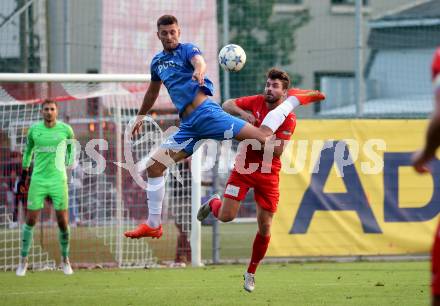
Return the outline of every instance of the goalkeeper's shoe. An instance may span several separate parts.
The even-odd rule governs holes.
[[[25,276],[28,266],[28,261],[27,257],[22,257],[20,256],[18,268],[17,267],[16,274],[18,276]]]
[[[197,215],[197,219],[200,221],[202,221],[208,217],[211,211],[210,202],[215,199],[221,199],[221,198],[218,194],[214,194],[203,203],[199,209]]]
[[[62,269],[64,274],[67,275],[72,275],[74,273],[70,263],[70,261],[68,257],[64,258],[62,258]]]
[[[152,228],[147,225],[148,224],[142,223],[135,229],[134,230],[125,232],[124,235],[129,238],[136,239],[142,238],[145,237],[159,238],[163,235],[162,225],[156,228]]]
[[[287,96],[295,96],[299,101],[301,105],[306,105],[308,104],[325,100],[325,95],[319,91],[315,90],[306,90],[294,88],[288,90]]]
[[[249,292],[252,292],[255,288],[255,274],[246,272],[244,275],[244,289]]]

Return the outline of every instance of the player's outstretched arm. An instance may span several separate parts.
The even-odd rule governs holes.
[[[136,119],[136,121],[133,127],[132,132],[133,135],[137,133],[142,124],[142,119],[153,106],[158,97],[160,90],[160,89],[162,82],[160,81],[151,81],[146,93],[144,96],[143,102],[140,109],[139,110]]]
[[[196,81],[202,86],[204,85],[204,79],[206,71],[206,63],[202,55],[198,54],[195,54],[191,59],[191,64],[193,65],[194,69],[192,79]]]

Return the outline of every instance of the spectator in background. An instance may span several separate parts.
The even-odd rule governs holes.
[[[13,229],[18,227],[18,216],[20,200],[20,194],[19,194],[17,186],[20,179],[20,175],[17,175],[16,171],[12,170],[10,175],[9,188],[8,192],[7,193],[7,202],[10,207],[12,207],[12,219],[10,224],[9,225],[9,229]]]
[[[12,218],[9,228],[13,229],[18,227],[19,219],[19,210],[20,204],[26,204],[26,198],[24,194],[19,191],[18,184],[20,180],[20,176],[18,174],[21,170],[21,153],[14,151],[11,154],[9,164],[7,177],[9,178],[9,189],[7,193],[7,202],[12,208]]]

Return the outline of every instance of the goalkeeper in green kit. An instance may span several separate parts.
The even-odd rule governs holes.
[[[20,262],[16,272],[16,276],[25,276],[28,265],[28,255],[32,242],[34,229],[39,212],[44,206],[45,199],[49,199],[55,209],[59,231],[59,239],[63,272],[67,275],[73,274],[69,259],[69,238],[70,234],[68,223],[68,192],[66,166],[72,165],[74,160],[74,144],[70,141],[74,139],[74,134],[70,125],[57,121],[58,109],[56,102],[49,100],[44,100],[41,112],[44,121],[33,124],[28,131],[22,165],[23,171],[17,187],[22,193],[26,188],[26,180],[32,157],[34,157],[33,169],[28,194],[26,221],[23,225]]]

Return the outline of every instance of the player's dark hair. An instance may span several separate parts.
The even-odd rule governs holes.
[[[277,79],[281,81],[283,86],[283,89],[288,89],[290,86],[290,82],[291,84],[290,78],[287,72],[284,71],[276,68],[271,68],[267,73],[267,78],[272,79],[270,80],[275,80]]]
[[[176,17],[172,15],[162,15],[157,21],[157,27],[159,30],[159,26],[164,25],[170,25],[174,24],[178,25],[178,21]]]
[[[58,108],[58,105],[56,101],[48,99],[45,99],[42,103],[42,108],[44,108],[44,105],[49,104],[53,104],[57,107],[55,108]]]

